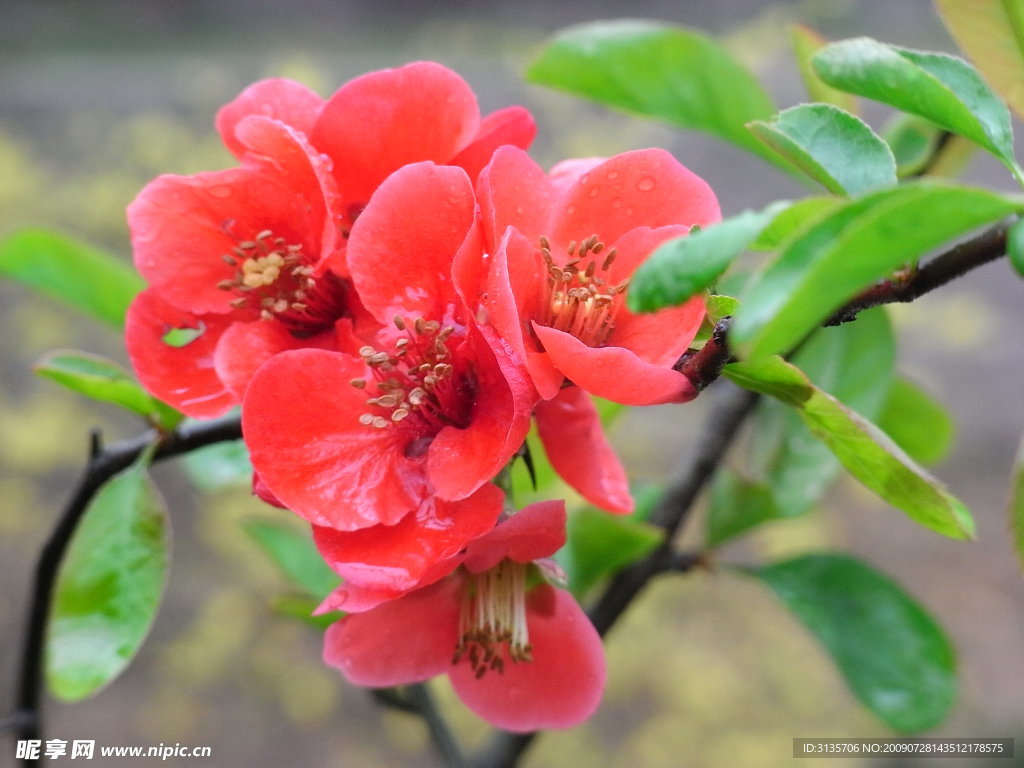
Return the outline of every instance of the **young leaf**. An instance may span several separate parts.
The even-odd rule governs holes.
[[[569,580],[569,588],[576,596],[582,596],[601,578],[614,572],[646,555],[661,543],[663,535],[660,530],[631,516],[627,517],[612,515],[590,508],[584,508],[571,511],[567,523],[567,544],[558,554],[558,560],[565,570]]]
[[[851,94],[830,87],[823,82],[814,71],[811,62],[813,55],[827,44],[827,40],[810,28],[800,25],[795,25],[790,28],[790,39],[798,67],[811,101],[832,104],[851,113],[857,114],[856,100]]]
[[[885,103],[902,110],[928,119],[952,132],[966,137],[994,154],[1020,179],[1021,173],[1014,160],[1012,131],[1009,113],[1002,101],[994,95],[977,72],[965,61],[948,55],[893,47],[868,38],[857,38],[830,44],[814,56],[813,65],[818,75],[831,86]]]
[[[182,415],[167,405],[151,397],[129,372],[115,362],[101,356],[70,350],[57,350],[46,354],[32,367],[35,372],[87,397],[97,400],[112,403],[137,413],[166,428],[171,428],[181,421]]]
[[[747,125],[755,136],[805,174],[834,194],[854,195],[871,189],[896,185],[896,167],[892,152],[867,124],[848,112],[829,104],[804,104],[782,111],[769,122],[755,121]]]
[[[884,308],[876,308],[860,314],[855,322],[815,331],[793,357],[792,363],[805,373],[814,384],[866,418],[875,419],[881,411],[890,392],[896,354],[894,334]],[[808,511],[821,500],[839,472],[840,464],[827,445],[814,437],[798,412],[777,401],[765,398],[759,403],[755,416],[750,464],[755,477],[770,489],[778,514],[787,517],[798,516]]]
[[[326,564],[316,548],[308,531],[301,531],[292,526],[263,520],[250,520],[243,524],[244,530],[260,547],[291,582],[312,598],[321,599],[339,585],[341,579]]]
[[[1024,118],[1024,8],[1018,0],[936,0],[936,5],[942,19],[959,46],[972,60],[988,81],[1018,115]]]
[[[941,128],[929,120],[917,116],[904,113],[896,113],[883,130],[882,136],[892,151],[896,164],[897,175],[901,178],[922,173],[935,156],[941,136],[946,135]]]
[[[609,106],[663,121],[681,128],[705,132],[732,143],[784,168],[790,169],[748,133],[743,126],[751,120],[768,119],[775,110],[768,95],[753,76],[718,43],[692,30],[648,21],[597,21],[570,27],[556,34],[526,72],[528,81],[553,87]]]
[[[123,671],[138,650],[156,614],[164,584],[167,561],[166,514],[162,500],[148,477],[147,470],[151,452],[144,453],[133,466],[114,477],[100,489],[80,521],[58,575],[46,646],[46,677],[51,691],[59,698],[70,701],[86,698],[113,680]]]
[[[1007,234],[1007,251],[1010,263],[1019,275],[1024,276],[1024,219],[1020,219],[1011,226]]]
[[[921,468],[875,425],[813,385],[799,369],[776,356],[745,363],[731,363],[723,371],[734,383],[757,392],[775,397],[796,408],[813,435],[826,444],[850,474],[888,503],[900,509],[916,522],[941,534],[953,538],[971,538],[974,532],[974,524],[969,511],[934,478]]]
[[[893,581],[856,559],[839,555],[821,554],[803,556],[748,571],[770,588],[827,650],[856,698],[892,729],[905,732],[918,732],[940,724],[952,708],[957,691],[955,654],[949,639],[928,613]]]
[[[679,305],[713,283],[788,203],[776,202],[759,212],[747,211],[682,237],[667,241],[658,247],[636,271],[632,279],[627,299],[630,309],[635,312],[650,312],[666,307]]]
[[[741,297],[742,303],[730,332],[730,343],[738,354],[745,358],[786,352],[857,293],[912,260],[974,228],[999,219],[1019,209],[1022,203],[986,190],[923,180],[866,194],[831,211],[793,239]]]
[[[248,451],[242,439],[212,444],[190,452],[184,456],[184,466],[192,482],[201,490],[210,491],[233,486],[246,486],[252,483],[253,470]]]
[[[716,474],[712,487],[706,526],[706,543],[709,548],[714,548],[735,537],[765,522],[783,517],[782,513],[775,506],[772,489],[763,484],[747,480],[723,469]]]
[[[915,385],[904,379],[896,379],[877,422],[880,428],[887,434],[910,456],[916,461],[925,464],[933,464],[943,459],[952,447],[955,429],[952,420],[941,404]]]
[[[10,278],[47,296],[64,302],[92,316],[118,327],[123,326],[126,310],[132,299],[144,286],[143,281],[130,266],[102,251],[59,234],[41,230],[25,230],[13,234],[0,243],[0,275]]]
[[[1008,508],[1011,532],[1017,555],[1022,567],[1024,567],[1024,439],[1022,439],[1015,461],[1011,481],[1011,490]]]

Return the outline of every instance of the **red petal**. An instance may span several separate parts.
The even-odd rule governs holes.
[[[517,106],[511,106],[492,113],[483,118],[478,134],[471,144],[464,149],[448,163],[464,168],[471,179],[475,181],[480,172],[490,161],[495,151],[501,146],[510,145],[526,150],[533,141],[537,130],[535,121],[527,109]]]
[[[634,507],[625,471],[604,434],[597,411],[587,393],[578,387],[566,387],[553,399],[539,403],[535,410],[538,432],[550,462],[562,478],[588,501],[603,509],[615,512],[630,513]]]
[[[527,563],[553,554],[566,543],[566,513],[564,500],[536,502],[523,508],[468,545],[463,564],[471,572],[478,573],[491,569],[504,559],[508,558],[520,563]]]
[[[705,226],[720,219],[720,210],[716,198],[707,183],[681,165],[669,153],[659,149],[646,149],[620,154],[582,174],[559,202],[556,221],[550,235],[555,242],[566,243],[596,234],[608,245],[638,225],[653,227],[676,224]]]
[[[222,415],[239,402],[217,376],[214,365],[214,351],[221,336],[230,327],[230,320],[218,315],[196,315],[178,308],[165,301],[155,289],[146,289],[136,297],[127,311],[125,337],[128,354],[143,386],[157,397],[195,418],[210,418]],[[162,340],[170,330],[186,329],[202,329],[199,336],[183,346],[175,347]]]
[[[596,396],[627,405],[649,405],[672,402],[686,402],[696,397],[697,391],[687,377],[669,367],[650,364],[642,360],[631,350],[621,347],[591,348],[567,333],[534,323],[534,330],[552,362],[570,381]]]
[[[248,165],[286,177],[292,187],[306,198],[310,207],[312,224],[320,223],[318,250],[310,254],[310,264],[316,267],[342,245],[337,222],[342,214],[340,197],[330,172],[329,161],[313,148],[304,134],[281,122],[258,116],[250,116],[241,121],[236,128],[236,135],[250,151],[246,159]]]
[[[135,263],[139,271],[169,302],[197,313],[232,312],[229,302],[237,296],[218,289],[218,283],[235,278],[236,268],[223,261],[241,241],[254,240],[257,234],[268,229],[291,244],[301,245],[305,253],[316,257],[320,252],[321,222],[311,217],[309,202],[279,179],[248,169],[233,169],[186,177],[161,176],[147,185],[128,208]]]
[[[326,104],[313,131],[313,144],[332,157],[339,188],[348,203],[365,203],[386,177],[406,164],[427,160],[446,164],[473,139],[480,127],[478,106],[472,90],[457,74],[434,62],[417,62],[400,68],[373,72],[353,80],[340,88]]]
[[[381,430],[359,424],[359,415],[366,411],[366,392],[350,385],[352,378],[367,378],[368,370],[360,359],[345,354],[313,349],[301,349],[280,353],[269,360],[254,374],[243,406],[243,430],[255,468],[272,493],[288,507],[314,524],[352,530],[380,524],[393,525],[418,507],[428,491],[422,459],[408,459],[403,451],[413,437],[398,424]]]
[[[510,228],[492,259],[487,281],[487,294],[485,304],[490,322],[500,336],[510,347],[511,355],[519,361],[524,361],[540,397],[545,399],[555,396],[560,389],[564,380],[562,373],[553,367],[530,334],[530,320],[541,315],[546,294],[547,274],[538,250],[517,230]]]
[[[502,509],[503,493],[494,485],[488,483],[469,498],[456,502],[446,502],[429,495],[416,511],[392,526],[379,525],[355,531],[341,531],[325,527],[314,527],[314,539],[321,554],[330,566],[350,583],[377,590],[407,591],[450,572],[459,563],[449,560],[465,547],[466,543],[492,529]]]
[[[523,151],[514,147],[506,146],[497,150],[488,166],[481,172],[478,185],[481,215],[485,236],[492,249],[500,242],[509,226],[516,227],[532,245],[542,235],[548,234],[550,215],[554,199],[549,180],[540,167]]]
[[[381,687],[424,681],[448,670],[458,639],[458,623],[462,585],[459,579],[447,579],[366,612],[347,616],[327,629],[324,641],[324,661],[340,670],[350,682],[359,685]]]
[[[308,347],[331,348],[334,334],[329,332],[299,340],[286,330],[280,322],[257,320],[249,322],[238,322],[226,329],[217,346],[215,356],[215,367],[218,377],[240,403],[255,371],[267,360],[274,355],[287,350]]]
[[[439,431],[429,448],[427,459],[429,476],[438,495],[446,500],[463,498],[497,475],[520,447],[529,429],[530,407],[533,403],[532,389],[526,390],[527,400],[517,399],[516,392],[523,392],[521,387],[514,391],[494,356],[494,352],[478,332],[472,331],[453,356],[455,376],[468,369],[475,384],[475,390],[466,396],[473,398],[469,424],[464,428],[446,426]]]
[[[237,157],[242,158],[246,151],[246,146],[235,136],[236,125],[249,115],[261,115],[279,120],[306,134],[310,132],[324,103],[320,97],[302,84],[284,79],[266,79],[250,85],[236,99],[219,110],[215,120],[215,125],[228,149]]]
[[[590,717],[600,704],[606,677],[603,648],[597,632],[569,593],[544,584],[534,589],[527,598],[527,614],[533,661],[516,663],[506,658],[503,673],[489,672],[478,680],[467,660],[456,665],[449,673],[455,691],[467,706],[486,721],[507,731],[526,732],[542,729],[564,729],[578,724]]]
[[[353,282],[366,308],[383,324],[390,324],[395,314],[407,318],[419,316],[440,321],[450,316],[458,299],[451,281],[453,259],[475,224],[475,197],[465,172],[460,168],[436,166],[431,163],[417,163],[398,170],[382,184],[353,227],[348,246],[348,260]]]

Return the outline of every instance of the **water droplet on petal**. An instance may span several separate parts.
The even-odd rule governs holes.
[[[640,191],[651,191],[656,186],[656,182],[654,178],[649,176],[645,176],[638,180],[637,187]]]
[[[600,193],[599,187],[592,187],[587,195],[591,198],[596,198]]]
[[[606,177],[610,182],[618,178],[620,174],[617,170],[611,170],[607,172]]]
[[[611,200],[611,206],[616,209],[621,207],[623,203],[622,199],[618,197]]]
[[[231,187],[224,185],[220,185],[218,186],[210,187],[208,191],[211,196],[222,199],[226,199],[232,195],[232,191]]]

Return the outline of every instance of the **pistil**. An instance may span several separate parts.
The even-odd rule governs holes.
[[[456,664],[467,657],[478,679],[490,671],[500,673],[504,671],[506,655],[513,663],[532,662],[532,648],[529,642],[525,602],[527,565],[506,559],[495,567],[482,573],[470,575],[470,581],[464,593],[460,617],[459,640],[451,663]]]

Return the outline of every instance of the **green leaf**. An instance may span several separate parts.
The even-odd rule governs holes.
[[[806,198],[793,203],[778,214],[749,246],[750,251],[773,251],[782,248],[791,239],[832,210],[840,206],[844,201],[840,198],[829,196]]]
[[[1019,116],[1024,117],[1024,5],[1018,0],[936,0],[936,6],[943,21],[961,49],[966,52],[987,80]]]
[[[883,138],[889,146],[895,159],[897,175],[901,178],[914,175],[923,172],[934,158],[939,147],[940,138],[946,133],[939,126],[927,119],[904,113],[896,113],[883,130]]]
[[[251,485],[253,470],[248,451],[243,440],[235,440],[212,444],[190,452],[184,456],[184,466],[190,478],[199,489],[209,491],[235,486],[246,486]]]
[[[823,82],[814,71],[811,62],[813,55],[827,44],[827,40],[810,28],[800,25],[795,25],[790,28],[790,39],[799,70],[811,101],[833,104],[851,113],[856,113],[856,99],[850,94],[830,87]]]
[[[70,701],[90,696],[118,676],[136,654],[155,616],[163,588],[167,563],[166,514],[162,500],[146,474],[152,451],[144,453],[133,466],[114,477],[99,490],[80,521],[58,575],[46,646],[46,677],[51,691],[59,698]]]
[[[1007,236],[1007,251],[1010,263],[1019,275],[1024,276],[1024,219],[1020,219],[1013,224],[1008,231]]]
[[[631,281],[627,299],[630,309],[635,312],[651,312],[668,306],[678,306],[714,282],[788,203],[777,202],[758,212],[748,211],[660,245],[636,271]]]
[[[312,598],[321,599],[339,585],[341,579],[326,564],[316,548],[307,530],[299,530],[293,526],[264,520],[250,520],[243,523],[244,530],[260,547],[291,582]]]
[[[819,76],[831,86],[885,103],[902,110],[928,119],[948,130],[970,139],[996,156],[1019,178],[1021,173],[1014,160],[1012,131],[1009,113],[1002,101],[994,95],[976,71],[962,59],[943,54],[898,48],[867,38],[857,38],[831,44],[814,56],[813,65]]]
[[[742,303],[730,332],[730,344],[741,357],[748,358],[789,351],[813,329],[861,291],[898,268],[958,236],[1019,210],[1022,202],[985,190],[922,180],[874,192],[844,204],[819,219],[790,242],[741,297]]]
[[[941,404],[915,385],[904,379],[896,379],[877,423],[904,451],[916,461],[925,464],[931,464],[942,460],[952,447],[955,431],[953,422]]]
[[[875,425],[813,385],[799,369],[776,356],[745,363],[731,363],[723,371],[734,383],[756,392],[773,396],[797,408],[812,434],[825,443],[851,475],[887,502],[905,512],[912,520],[941,534],[953,538],[971,538],[975,530],[969,511],[934,478],[921,468]]]
[[[1018,559],[1024,568],[1024,438],[1018,449],[1011,479],[1011,489],[1008,510],[1011,532]]]
[[[764,523],[783,516],[775,506],[772,489],[763,484],[739,477],[733,473],[724,470],[717,472],[712,487],[706,527],[706,543],[709,548],[715,548],[727,541]]]
[[[123,326],[126,310],[132,299],[144,286],[143,281],[130,266],[102,251],[59,234],[41,230],[24,230],[11,235],[0,244],[0,274],[117,327]]]
[[[527,70],[526,77],[531,82],[553,87],[612,107],[659,120],[684,129],[702,131],[732,143],[784,168],[790,169],[748,133],[743,125],[752,120],[768,119],[775,110],[770,98],[754,77],[717,42],[693,30],[647,21],[622,20],[593,22],[567,28],[556,35]]]
[[[170,407],[149,395],[129,372],[112,360],[93,354],[71,350],[57,350],[46,354],[32,367],[35,372],[87,397],[104,402],[109,402],[137,413],[166,429],[172,428],[182,420],[182,415]]]
[[[806,374],[814,384],[866,418],[874,420],[881,412],[891,389],[896,352],[893,332],[884,308],[876,308],[860,314],[856,321],[832,328],[821,328],[813,333],[794,356],[792,362]],[[755,477],[770,490],[779,515],[789,517],[804,514],[821,500],[839,472],[840,464],[828,446],[815,437],[794,409],[772,399],[762,399],[755,414],[750,465]]]
[[[854,695],[889,727],[902,732],[918,732],[940,724],[952,709],[957,691],[955,651],[944,632],[922,607],[889,578],[853,558],[838,555],[820,554],[803,556],[751,570],[811,632],[831,656]]]
[[[854,195],[871,189],[896,185],[896,167],[892,152],[867,124],[848,112],[829,104],[804,104],[782,111],[769,122],[755,121],[747,126],[756,137],[794,166],[832,193]]]
[[[567,523],[567,544],[558,554],[557,558],[565,570],[569,580],[569,588],[576,596],[582,596],[604,576],[609,575],[646,555],[661,543],[663,535],[659,529],[631,516],[612,515],[592,508],[582,508],[570,512]]]

